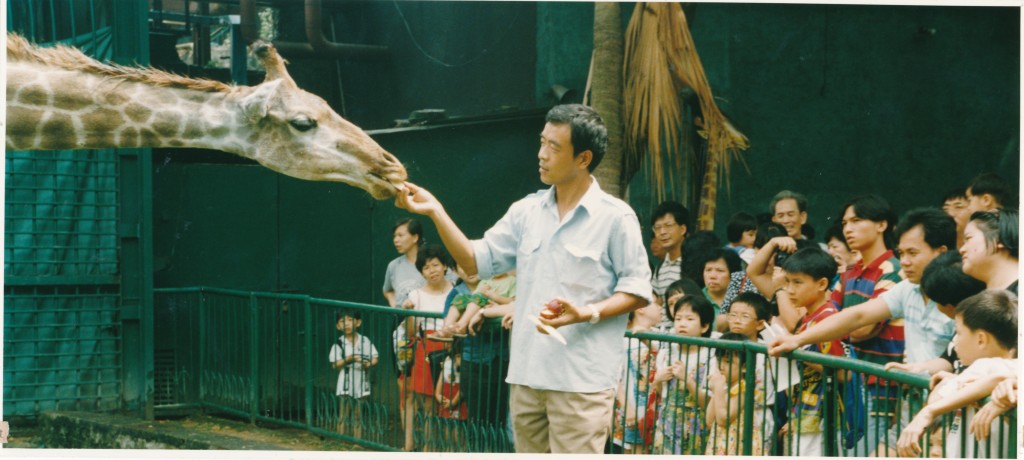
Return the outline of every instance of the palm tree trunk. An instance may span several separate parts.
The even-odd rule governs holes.
[[[697,218],[697,230],[713,230],[717,204],[717,200],[718,182],[721,171],[720,169],[721,155],[716,155],[711,152],[707,152],[704,174],[701,184],[701,188],[699,200],[699,210]]]
[[[601,116],[608,130],[609,139],[607,151],[594,173],[603,190],[610,194],[622,198],[625,193],[622,171],[623,155],[623,129],[622,118],[623,68],[624,37],[622,29],[620,8],[617,2],[595,2],[594,34],[594,49],[592,71],[592,106]]]

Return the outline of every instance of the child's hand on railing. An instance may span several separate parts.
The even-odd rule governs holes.
[[[999,383],[993,390],[991,395],[992,401],[998,401],[1001,406],[1009,408],[1017,405],[1018,380],[1015,376],[1006,379]]]
[[[977,411],[971,420],[969,430],[979,442],[983,441],[988,438],[992,422],[998,417],[1017,405],[1017,378],[1013,377],[1004,380],[995,387],[992,392],[990,401]]]
[[[980,443],[988,438],[992,422],[1001,415],[1013,406],[1002,406],[994,400],[991,400],[975,413],[971,420],[969,431]]]
[[[658,384],[666,382],[674,378],[673,372],[671,368],[667,368],[663,369],[656,370],[655,378],[653,383]]]
[[[945,371],[939,371],[931,377],[930,382],[929,389],[933,390],[941,384],[944,379],[957,376],[951,372]]]
[[[768,354],[772,356],[778,356],[784,353],[795,350],[801,346],[795,335],[783,335],[773,339],[768,348]]]
[[[678,380],[685,381],[687,377],[686,372],[686,368],[685,363],[681,360],[680,360],[673,363],[670,367],[672,375]]]
[[[925,432],[935,419],[932,411],[928,406],[924,406],[902,432],[897,443],[897,448],[898,452],[901,457],[918,457],[922,451],[919,441]]]
[[[898,370],[910,373],[918,374],[921,373],[927,373],[927,370],[924,365],[917,363],[890,362],[885,364],[884,369],[887,371]]]

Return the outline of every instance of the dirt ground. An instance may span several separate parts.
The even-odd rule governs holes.
[[[188,433],[202,433],[211,434],[222,439],[224,448],[234,450],[265,449],[299,451],[364,451],[369,450],[364,447],[337,439],[314,434],[298,428],[282,427],[259,423],[253,425],[245,421],[202,414],[196,414],[181,418],[149,421],[147,429],[169,433],[173,433],[177,436],[188,436]],[[27,426],[19,427],[14,425],[4,448],[47,448],[38,435],[39,431],[38,427]]]

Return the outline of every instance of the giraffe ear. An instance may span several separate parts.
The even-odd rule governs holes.
[[[269,113],[271,104],[282,82],[281,80],[274,80],[254,87],[252,92],[242,98],[240,104],[245,117],[249,120],[254,122],[265,118]]]

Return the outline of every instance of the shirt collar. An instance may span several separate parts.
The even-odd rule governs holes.
[[[581,207],[589,213],[593,210],[596,209],[600,202],[602,194],[602,190],[596,178],[590,174],[591,181],[590,185],[585,193],[581,198],[577,206]],[[556,209],[557,205],[555,193],[555,187],[552,186],[543,192],[543,205],[549,208]]]
[[[878,256],[875,260],[871,261],[868,265],[864,266],[864,271],[873,270],[878,268],[882,264],[895,256],[892,250],[886,250],[885,252]]]

